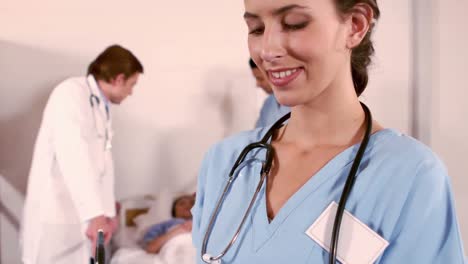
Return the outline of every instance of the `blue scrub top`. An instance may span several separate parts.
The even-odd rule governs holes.
[[[346,206],[346,210],[387,241],[389,245],[378,257],[375,263],[463,263],[463,249],[450,182],[443,164],[430,149],[414,139],[391,129],[384,129],[372,135],[358,172],[356,181]],[[267,218],[266,208],[265,183],[260,193],[239,237],[223,259],[221,263],[328,263],[329,253],[304,233],[333,201],[338,203],[343,187],[359,145],[354,145],[337,155],[303,185],[283,206],[270,223]],[[203,238],[211,215],[225,185],[230,170],[238,155],[247,144],[261,140],[267,129],[258,129],[242,133],[224,140],[211,148],[206,155],[201,167],[195,204],[192,209],[193,219],[193,241],[198,253],[197,263],[203,263],[200,257]],[[208,243],[207,252],[212,255],[218,255],[228,244],[240,222],[254,192],[260,177],[260,161],[266,156],[262,149],[249,154],[245,162],[237,172],[237,177],[219,213]]]
[[[255,125],[256,128],[267,127],[271,126],[272,125],[280,118],[286,114],[290,112],[290,108],[285,106],[280,105],[273,94],[270,94],[266,99],[260,111],[260,115]]]

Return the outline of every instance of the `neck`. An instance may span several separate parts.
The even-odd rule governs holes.
[[[365,114],[356,95],[353,87],[340,86],[344,88],[329,87],[321,94],[311,102],[307,104],[296,106],[292,108],[291,118],[287,126],[284,131],[283,138],[286,142],[290,142],[307,148],[329,146],[341,146],[350,145],[360,141],[365,130]]]
[[[97,80],[98,87],[101,91],[106,100],[109,102],[111,86],[110,84],[102,80]]]

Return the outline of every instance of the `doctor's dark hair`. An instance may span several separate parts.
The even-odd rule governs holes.
[[[143,73],[144,71],[143,67],[139,60],[128,50],[119,45],[113,45],[108,47],[100,54],[97,57],[88,67],[87,75],[92,74],[96,80],[103,80],[108,82],[115,78],[118,74],[124,74],[126,80],[131,76],[136,73]]]
[[[359,96],[365,89],[368,83],[368,67],[371,62],[371,57],[374,53],[374,48],[371,39],[372,32],[374,25],[373,21],[370,26],[369,30],[359,45],[354,48],[351,53],[351,69],[354,86],[357,95]],[[357,4],[366,4],[372,8],[373,12],[374,19],[377,20],[380,16],[380,11],[376,0],[334,0],[338,11],[343,14],[350,13]]]

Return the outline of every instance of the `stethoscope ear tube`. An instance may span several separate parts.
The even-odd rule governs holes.
[[[255,142],[257,143],[252,143],[245,147],[239,155],[231,170],[229,174],[229,178],[232,179],[234,176],[234,174],[237,169],[244,160],[247,154],[253,149],[262,147],[261,143],[259,142]]]
[[[244,224],[256,200],[257,196],[261,189],[271,167],[273,156],[273,149],[271,145],[261,142],[255,142],[245,147],[237,159],[229,175],[229,178],[211,216],[203,241],[201,253],[202,259],[205,263],[214,263],[219,261],[227,252],[237,239]],[[222,204],[225,199],[234,180],[234,175],[239,166],[240,166],[249,152],[258,148],[266,148],[266,162],[262,166],[261,178],[256,188],[256,190],[242,219],[234,235],[229,243],[223,251],[218,256],[212,256],[206,253],[207,243],[208,245],[208,239],[212,231],[218,214]]]
[[[92,93],[91,94],[89,98],[90,104],[93,109],[94,105],[94,103],[95,101],[97,106],[98,105],[100,104],[100,100],[99,97],[98,97]]]
[[[267,144],[269,139],[273,136],[274,131],[282,127],[283,123],[290,118],[291,114],[290,112],[283,116],[272,125],[264,136],[260,142]]]
[[[210,221],[205,234],[202,245],[201,254],[202,260],[206,263],[221,263],[221,259],[228,251],[237,239],[245,222],[247,219],[260,191],[267,176],[267,173],[263,172],[261,176],[260,180],[257,186],[254,194],[244,215],[234,235],[228,244],[220,254],[216,256],[212,256],[209,254],[207,254],[207,249],[208,239],[213,229],[217,214],[219,213],[219,210],[224,199],[232,182],[229,180],[224,189],[222,196],[218,201],[217,205],[210,218]]]
[[[337,251],[338,245],[339,233],[342,220],[346,203],[351,192],[353,186],[355,182],[357,171],[358,170],[363,156],[370,138],[370,136],[372,129],[372,116],[370,111],[365,104],[361,103],[361,105],[365,113],[366,129],[365,134],[357,153],[346,181],[338,206],[334,222],[330,247],[329,264],[335,264],[336,262]]]

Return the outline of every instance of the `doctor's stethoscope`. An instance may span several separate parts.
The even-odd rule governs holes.
[[[103,132],[99,130],[99,122],[97,117],[96,119],[96,115],[95,110],[99,112],[101,112],[99,109],[95,109],[95,107],[98,108],[100,104],[100,98],[92,92],[91,86],[88,80],[87,81],[88,86],[90,92],[89,101],[93,115],[96,130],[97,130],[99,137],[104,137],[105,141],[104,146],[104,150],[111,150],[112,148],[110,126],[110,120],[109,113],[107,107],[106,108],[106,115],[105,119],[103,118],[101,119],[106,120],[106,124],[104,130],[104,134],[100,134]],[[102,118],[102,113],[100,114]]]
[[[261,141],[249,144],[243,149],[229,173],[229,178],[210,218],[210,220],[204,236],[201,252],[201,258],[206,263],[221,263],[221,260],[237,239],[244,224],[253,206],[267,176],[271,168],[273,159],[273,146],[267,142],[272,136],[275,130],[279,129],[286,120],[290,119],[290,112],[277,121],[267,132],[264,136]],[[219,212],[221,206],[226,197],[231,185],[235,179],[234,173],[244,160],[248,153],[255,149],[266,149],[266,159],[262,166],[260,179],[254,194],[244,215],[233,237],[223,251],[218,256],[213,256],[207,253],[207,246],[209,237],[213,229],[215,220]],[[372,129],[372,119],[371,112],[365,104],[360,103],[365,113],[366,132],[355,157],[350,171],[346,180],[344,188],[342,192],[334,221],[330,247],[329,264],[336,264],[337,247],[340,229],[346,203],[355,181],[356,174],[367,146]]]

